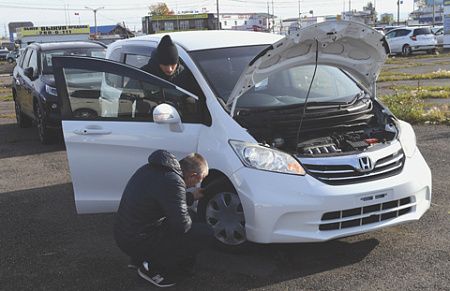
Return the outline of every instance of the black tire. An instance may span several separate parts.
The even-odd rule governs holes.
[[[20,101],[15,97],[14,99],[15,105],[16,123],[17,121],[18,126],[22,128],[26,128],[32,126],[32,119],[27,116],[22,112],[21,107]]]
[[[412,53],[412,48],[407,44],[405,44],[402,48],[402,55],[405,56],[410,56]]]
[[[14,59],[12,58],[8,58],[8,62],[11,63],[15,62],[14,61]]]
[[[98,117],[98,113],[94,110],[90,109],[78,109],[74,111],[74,117],[80,118],[84,118],[88,119]]]
[[[56,135],[47,128],[47,125],[46,116],[43,110],[37,102],[34,106],[35,120],[41,144],[51,144],[56,142]]]
[[[215,238],[213,242],[214,247],[222,251],[230,253],[238,253],[247,249],[251,243],[247,240],[245,232],[245,217],[240,199],[234,188],[225,177],[211,182],[206,188],[204,198],[200,199],[198,206],[198,215],[199,219],[211,225],[215,234]]]

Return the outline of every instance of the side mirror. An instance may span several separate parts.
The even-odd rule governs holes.
[[[171,131],[176,132],[183,132],[184,130],[184,126],[181,121],[181,119],[179,115],[177,110],[172,106],[168,104],[164,103],[163,103],[154,108],[153,115],[153,119],[155,123],[160,124],[169,124],[170,128]]]
[[[34,71],[32,67],[26,67],[28,68],[24,68],[24,75],[31,79],[34,79]]]

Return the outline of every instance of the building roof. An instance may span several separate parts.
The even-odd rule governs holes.
[[[97,32],[101,34],[107,34],[109,33],[119,25],[105,25],[103,26],[97,26]],[[90,32],[91,34],[95,34],[96,30],[95,26],[90,26]]]

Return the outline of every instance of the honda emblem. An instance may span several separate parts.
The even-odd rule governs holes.
[[[372,161],[369,157],[360,157],[358,160],[358,171],[361,172],[369,172],[373,170],[374,169],[374,165]]]

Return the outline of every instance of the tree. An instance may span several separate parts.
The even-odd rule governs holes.
[[[371,14],[375,14],[375,8],[372,2],[368,2],[364,10],[367,11],[371,12],[369,13]]]
[[[158,15],[173,14],[174,12],[169,10],[168,6],[164,3],[159,3],[149,6],[149,7],[151,14]]]

